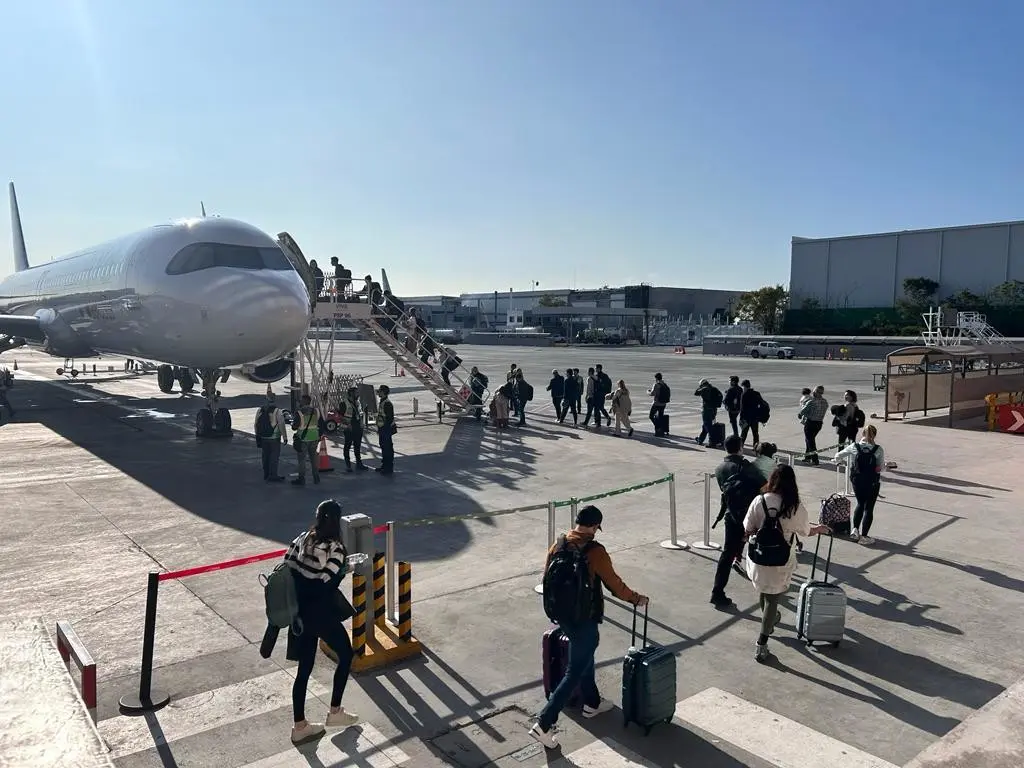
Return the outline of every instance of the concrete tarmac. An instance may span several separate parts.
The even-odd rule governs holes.
[[[626,583],[652,597],[650,638],[678,654],[677,718],[646,737],[635,726],[623,729],[619,710],[589,721],[567,712],[559,721],[561,753],[547,757],[523,732],[542,704],[539,638],[548,625],[536,594],[547,536],[545,511],[401,530],[400,521],[508,508],[604,491],[675,473],[679,536],[691,543],[702,538],[703,472],[712,470],[723,454],[694,446],[700,404],[691,394],[702,376],[723,388],[730,373],[750,378],[774,408],[763,437],[795,451],[803,446],[795,413],[800,387],[822,383],[831,402],[847,387],[857,390],[867,414],[880,409],[881,397],[870,389],[878,363],[758,360],[680,355],[661,349],[534,349],[461,346],[460,355],[499,382],[511,361],[523,366],[536,391],[525,428],[499,432],[466,419],[437,422],[431,397],[411,379],[392,378],[389,358],[367,342],[347,342],[336,346],[336,373],[377,374],[367,381],[392,384],[400,424],[395,477],[344,473],[338,447],[330,449],[335,470],[317,487],[266,486],[249,429],[266,386],[233,380],[221,388],[239,431],[232,440],[197,442],[191,430],[199,398],[160,394],[153,375],[125,375],[118,359],[115,372],[54,383],[54,359],[18,350],[18,381],[10,396],[18,416],[0,429],[5,461],[0,507],[5,511],[0,609],[8,619],[69,619],[99,664],[99,731],[118,766],[438,765],[485,766],[588,765],[728,766],[902,765],[1024,674],[1018,609],[1024,578],[1018,551],[1020,477],[1007,469],[1023,448],[1016,437],[875,421],[895,471],[886,473],[870,546],[836,540],[832,575],[848,592],[847,636],[840,648],[809,651],[796,641],[788,610],[772,644],[777,660],[762,667],[751,659],[759,618],[750,584],[734,572],[728,591],[738,610],[720,613],[707,604],[716,552],[663,550],[669,523],[666,485],[597,501],[605,514],[604,541]],[[280,646],[269,661],[256,653],[265,625],[259,576],[270,562],[160,584],[154,687],[171,693],[171,705],[147,719],[118,715],[117,699],[137,688],[147,572],[196,566],[280,548],[310,523],[314,504],[328,495],[380,522],[398,521],[398,556],[413,563],[413,630],[426,648],[425,659],[351,679],[344,703],[366,722],[298,751],[288,742],[292,666]],[[598,363],[632,388],[637,434],[630,440],[554,424],[544,391],[551,369]],[[599,687],[617,701],[632,612],[611,600],[597,657]],[[673,388],[671,439],[653,439],[644,392],[659,369]],[[801,492],[814,517],[818,500],[836,490],[836,473],[829,467],[798,467]],[[323,717],[333,669],[320,657],[310,690],[309,717]],[[798,581],[808,576],[814,541],[801,556]],[[422,413],[411,415],[415,395]]]

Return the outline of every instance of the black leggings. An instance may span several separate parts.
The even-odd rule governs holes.
[[[307,692],[308,681],[313,669],[318,648],[317,637],[323,640],[334,652],[338,658],[338,665],[334,675],[331,702],[332,709],[340,706],[349,675],[353,657],[353,652],[348,634],[343,624],[339,622],[322,628],[320,632],[302,643],[302,648],[292,692],[294,719],[296,723],[305,720],[304,704]]]
[[[853,528],[860,531],[860,535],[867,536],[873,522],[873,512],[880,490],[880,481],[874,478],[870,478],[866,481],[853,480],[853,488],[857,502],[853,517]]]

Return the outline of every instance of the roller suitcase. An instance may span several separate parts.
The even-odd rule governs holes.
[[[708,439],[709,447],[720,447],[724,445],[726,434],[726,429],[724,424],[719,422],[714,422],[711,427]]]
[[[844,634],[847,597],[843,589],[837,585],[827,583],[834,538],[829,535],[829,549],[822,581],[815,580],[816,567],[821,536],[816,541],[815,554],[810,577],[801,587],[799,595],[796,618],[797,636],[810,646],[815,642],[830,642],[834,647],[838,647]]]
[[[545,697],[550,698],[551,694],[563,678],[568,665],[569,641],[567,637],[557,625],[543,634],[542,649],[543,664],[542,673]],[[578,686],[569,697],[568,706],[574,707],[581,705],[581,694]]]
[[[656,436],[660,436],[669,434],[669,430],[670,422],[668,414],[661,414],[655,423],[655,430]]]
[[[623,660],[622,708],[625,727],[632,721],[644,728],[647,736],[655,723],[672,721],[676,705],[676,662],[674,654],[657,645],[647,644],[648,611],[645,606],[642,646],[637,647],[636,642],[637,609],[634,605],[631,645]]]

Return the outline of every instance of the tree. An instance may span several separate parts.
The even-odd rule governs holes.
[[[977,294],[967,289],[963,289],[948,297],[943,303],[953,309],[959,311],[981,311],[985,309],[988,302],[986,297]]]
[[[903,279],[903,285],[904,297],[896,301],[896,306],[905,321],[914,322],[919,321],[921,316],[929,307],[933,303],[934,297],[940,285],[932,279],[921,277]]]
[[[1016,280],[1009,280],[995,287],[990,293],[989,299],[993,305],[1000,307],[1013,308],[1015,309],[1024,308],[1024,281]]]
[[[789,303],[789,292],[781,285],[763,287],[754,291],[741,294],[736,302],[735,311],[737,317],[741,320],[758,324],[766,335],[775,334],[781,326],[783,317]]]
[[[545,294],[538,300],[538,305],[542,307],[563,307],[567,305],[566,301],[563,299],[549,294]]]

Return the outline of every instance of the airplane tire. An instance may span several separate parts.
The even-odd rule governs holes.
[[[160,391],[164,393],[172,393],[175,379],[174,372],[170,365],[162,364],[157,367],[157,381]]]
[[[213,414],[210,408],[204,407],[197,412],[196,419],[196,437],[207,437],[213,432]]]
[[[222,434],[228,434],[232,432],[232,427],[230,411],[226,408],[219,408],[213,416],[213,429],[215,433]]]
[[[189,393],[193,391],[195,386],[195,378],[191,369],[182,367],[178,369],[178,375],[177,377],[182,393]]]

